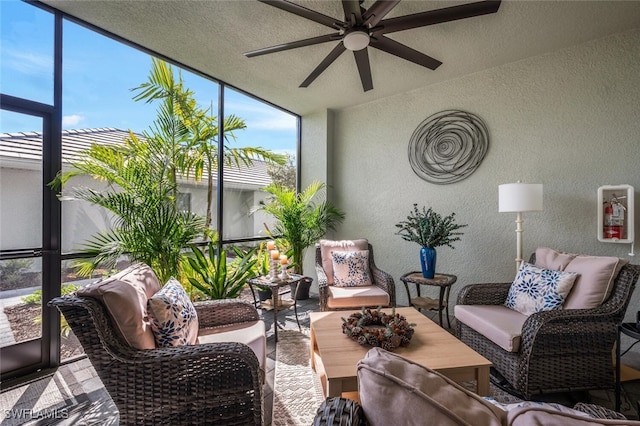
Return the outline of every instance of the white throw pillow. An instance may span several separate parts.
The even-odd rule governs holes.
[[[334,285],[340,287],[349,287],[370,286],[372,283],[369,271],[369,250],[359,250],[357,251],[335,251],[331,252],[334,277]]]
[[[197,344],[198,335],[198,322],[197,313],[194,306],[190,300],[189,296],[178,281],[172,277],[161,290],[148,299],[148,312],[151,324],[151,328],[158,347],[168,347]]]
[[[533,313],[561,308],[575,281],[578,274],[576,273],[558,271],[539,267],[528,263],[523,263],[519,270],[517,275],[509,290],[505,306],[526,315],[530,315]]]

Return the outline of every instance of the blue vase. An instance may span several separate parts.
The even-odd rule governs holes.
[[[423,277],[430,279],[434,278],[436,262],[436,257],[437,253],[435,248],[427,247],[422,247],[420,251],[420,258],[422,270]]]

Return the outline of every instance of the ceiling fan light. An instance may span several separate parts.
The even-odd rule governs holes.
[[[346,34],[343,40],[344,47],[349,50],[353,51],[357,51],[361,50],[365,48],[369,45],[370,39],[370,35],[363,31],[353,31]]]

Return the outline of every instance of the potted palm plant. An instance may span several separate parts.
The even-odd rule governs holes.
[[[396,234],[401,236],[404,240],[417,243],[421,246],[420,255],[423,278],[433,278],[435,273],[436,259],[436,247],[445,245],[454,248],[452,243],[461,240],[459,236],[464,234],[456,231],[468,225],[455,224],[455,212],[443,217],[431,209],[418,208],[417,204],[413,204],[413,208],[406,220],[402,221],[395,225],[399,230]]]
[[[258,208],[274,217],[276,221],[270,232],[277,237],[280,246],[285,246],[290,250],[294,273],[303,275],[303,262],[305,250],[325,236],[327,231],[335,229],[335,226],[343,221],[345,214],[330,203],[323,199],[325,184],[315,180],[303,191],[299,193],[292,189],[280,184],[273,184],[263,189],[270,195]],[[311,279],[299,283],[297,298],[302,299],[307,298]]]

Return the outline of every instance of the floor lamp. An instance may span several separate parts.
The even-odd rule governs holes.
[[[499,212],[516,212],[516,229],[517,245],[516,270],[518,271],[523,261],[522,254],[522,235],[523,231],[522,226],[523,221],[522,216],[522,212],[531,211],[543,211],[543,184],[527,184],[519,182],[499,185]]]

